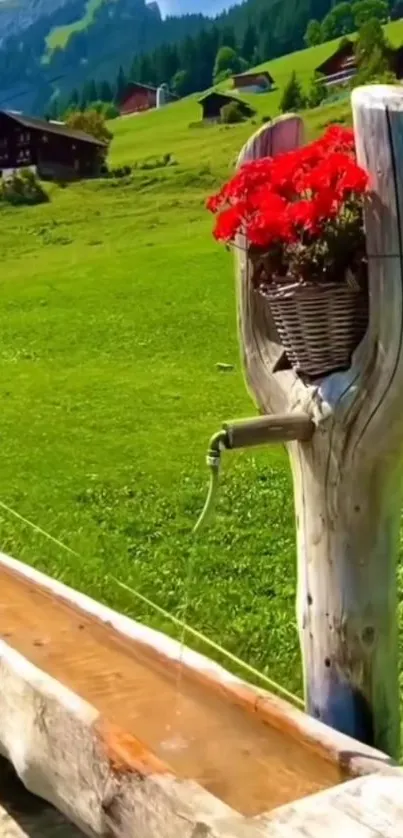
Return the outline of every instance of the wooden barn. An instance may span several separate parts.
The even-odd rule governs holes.
[[[323,63],[316,68],[316,72],[322,76],[327,86],[329,87],[348,83],[355,75],[357,68],[353,42],[346,39],[339,46]]]
[[[27,167],[35,167],[40,177],[47,179],[68,179],[98,176],[108,148],[104,143],[83,132],[71,129],[63,123],[52,122],[9,111],[0,111],[0,172]]]
[[[249,118],[254,115],[255,111],[245,102],[236,97],[213,90],[209,92],[199,99],[199,103],[202,108],[202,117],[203,121],[214,121],[219,122],[221,119],[221,111],[224,106],[231,103],[235,103],[238,104],[242,113],[245,118]]]
[[[140,112],[151,109],[156,107],[157,101],[157,89],[151,86],[142,84],[135,82],[130,82],[119,104],[119,110],[121,115],[127,115]]]
[[[233,84],[233,88],[244,92],[251,93],[269,92],[274,86],[274,80],[268,71],[260,71],[262,72],[236,74],[232,78]]]

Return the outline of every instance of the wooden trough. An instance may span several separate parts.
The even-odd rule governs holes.
[[[318,791],[335,786],[352,777],[370,773],[395,773],[389,758],[334,731],[278,699],[239,680],[208,659],[182,647],[178,643],[115,612],[11,558],[0,555],[0,752],[11,762],[28,790],[50,802],[87,835],[158,838],[259,835],[258,824],[273,810]]]

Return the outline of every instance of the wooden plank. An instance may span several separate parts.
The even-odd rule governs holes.
[[[396,768],[395,774],[388,777],[375,775],[355,780],[281,808],[260,820],[260,824],[264,827],[264,834],[271,838],[272,834],[277,838],[400,838],[403,834],[403,771]]]
[[[17,778],[10,765],[4,760],[0,758],[0,838],[83,838],[83,834],[70,823],[64,819],[60,813],[44,801],[27,792]]]

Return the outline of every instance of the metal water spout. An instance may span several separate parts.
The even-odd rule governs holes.
[[[314,421],[305,413],[295,413],[284,415],[267,415],[223,423],[222,429],[211,438],[206,459],[207,464],[210,470],[210,482],[206,503],[195,527],[194,532],[198,531],[205,526],[213,513],[217,490],[222,451],[253,447],[274,443],[283,443],[295,440],[301,442],[310,440],[315,429]]]

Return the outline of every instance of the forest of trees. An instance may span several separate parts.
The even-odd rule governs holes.
[[[44,64],[46,34],[60,21],[61,9],[52,17],[42,19],[25,31],[23,42],[14,37],[4,42],[0,48],[0,77],[2,81],[0,105],[58,116],[70,107],[85,107],[94,102],[117,102],[130,79],[152,85],[168,83],[173,93],[180,96],[205,89],[224,76],[298,49],[347,34],[360,26],[363,19],[373,18],[381,21],[403,14],[403,0],[392,0],[389,7],[387,0],[357,0],[335,3],[330,0],[247,0],[212,20],[199,15],[162,18],[156,3],[146,4],[145,0],[119,0],[101,4],[90,27],[71,36],[65,48],[54,51],[49,62]],[[70,18],[82,14],[85,0],[72,0],[67,8]]]
[[[321,19],[312,18],[309,22],[305,34],[304,39],[306,46],[311,47],[339,37],[345,36],[359,30],[367,21],[375,19],[384,24],[389,19],[398,19],[403,16],[403,0],[397,0],[392,5],[386,0],[354,0],[350,2],[343,0],[332,6],[328,13]]]
[[[46,35],[54,26],[67,21],[49,17],[46,21],[41,20],[24,31],[23,48],[18,40],[9,39],[0,46],[0,100],[11,106],[39,113],[43,111],[54,90],[60,90],[60,101],[75,89],[80,91],[86,79],[93,79],[99,86],[105,79],[113,88],[120,65],[126,78],[135,72],[141,79],[170,81],[177,72],[182,74],[176,80],[177,89],[186,90],[204,89],[211,81],[211,66],[201,54],[194,69],[190,58],[200,52],[200,45],[208,44],[208,57],[216,54],[217,32],[221,44],[235,48],[240,58],[250,65],[259,60],[267,60],[302,47],[309,19],[322,19],[332,7],[332,0],[247,0],[212,20],[201,15],[187,15],[179,18],[169,17],[163,21],[156,3],[146,4],[145,0],[117,0],[101,3],[89,28],[72,34],[65,48],[53,51],[49,62],[44,63]],[[71,0],[78,19],[82,13],[85,0]],[[170,71],[175,64],[175,73],[167,75],[166,62]],[[71,14],[68,5],[63,7],[70,20]],[[177,59],[169,49],[176,45]]]
[[[269,21],[265,17],[265,12],[261,11],[257,24],[248,19],[245,27],[229,25],[236,10],[239,14],[244,10],[242,6],[219,18],[227,23],[221,27],[216,21],[193,36],[188,36],[179,43],[164,44],[152,52],[135,55],[127,72],[121,65],[115,78],[111,80],[88,80],[81,89],[73,89],[69,97],[54,102],[50,110],[52,116],[76,108],[85,108],[96,102],[118,102],[131,80],[155,86],[164,82],[169,84],[172,93],[179,97],[203,90],[226,77],[254,66],[272,57],[273,42],[266,34],[270,32]],[[389,10],[385,0],[357,0],[352,4],[341,2],[332,7],[321,23],[317,22],[319,27],[330,30],[329,19],[337,24],[333,26],[331,37],[338,37],[360,28],[369,20],[384,21],[388,16]],[[319,102],[322,91],[316,80],[312,80],[312,89],[305,100],[313,107]],[[303,95],[296,90],[295,80],[291,86],[291,93],[296,100]],[[308,24],[306,35],[313,30],[313,20]]]

